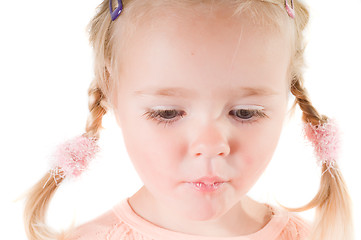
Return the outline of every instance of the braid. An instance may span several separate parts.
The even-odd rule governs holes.
[[[55,232],[45,224],[45,217],[50,201],[60,184],[64,179],[65,176],[61,177],[57,176],[53,176],[49,173],[46,173],[44,177],[30,190],[26,200],[24,215],[25,228],[28,238],[32,240],[59,239],[63,239],[66,233],[59,234]],[[99,129],[100,131],[103,116],[106,112],[106,103],[104,94],[97,86],[96,78],[91,84],[88,92],[89,96],[89,106],[90,114],[87,120],[86,131],[86,136],[99,138]],[[61,170],[58,174],[62,175]]]
[[[327,121],[327,117],[318,113],[318,112],[312,104],[307,91],[304,86],[302,77],[298,76],[293,79],[293,83],[291,85],[291,92],[295,97],[295,101],[294,105],[298,104],[302,112],[302,120],[305,124],[310,122],[312,125],[316,125],[321,124]],[[321,182],[320,189],[318,193],[310,203],[305,206],[300,208],[292,209],[292,211],[304,211],[316,207],[318,202],[324,202],[326,197],[328,196],[328,187],[325,187],[325,184],[322,184],[322,179]],[[327,192],[327,194],[322,194],[323,192]],[[325,165],[323,168],[327,168]]]
[[[305,211],[316,207],[316,213],[311,240],[328,239],[328,240],[339,239],[353,239],[352,234],[353,229],[352,222],[351,200],[344,180],[338,165],[336,164],[330,169],[325,162],[322,165],[322,175],[319,190],[315,197],[305,206],[298,208],[287,208],[291,211]],[[313,105],[312,105],[307,92],[303,85],[303,81],[302,77],[294,78],[294,81],[291,86],[291,91],[295,98],[295,104],[298,104],[303,113],[302,116],[303,123],[310,123],[315,126],[317,125],[326,123],[329,119],[324,115],[320,115]],[[344,227],[340,230],[335,230],[340,228],[340,225]]]
[[[90,113],[90,114],[87,120],[86,127],[86,136],[99,138],[99,132],[102,127],[102,117],[106,114],[107,110],[106,98],[102,91],[98,86],[96,79],[91,83],[91,84],[88,91],[89,101],[88,105]]]
[[[327,122],[328,118],[324,115],[320,115],[311,102],[306,89],[304,88],[303,83],[303,79],[300,77],[296,78],[295,78],[291,86],[291,92],[295,97],[295,104],[298,104],[303,113],[302,118],[303,122],[307,123],[310,122],[314,125],[322,124],[326,122]]]
[[[91,138],[99,139],[99,133],[102,123],[102,118],[109,108],[107,102],[108,97],[105,95],[111,87],[108,82],[109,78],[109,73],[105,67],[105,59],[109,59],[109,55],[111,51],[109,41],[111,35],[111,31],[109,26],[111,22],[108,12],[108,2],[105,1],[99,6],[98,11],[90,23],[89,27],[90,41],[94,48],[96,54],[95,69],[95,78],[91,84],[88,91],[89,101],[88,105],[90,113],[86,123],[85,136]],[[24,219],[25,230],[29,240],[45,240],[66,239],[68,232],[58,233],[52,229],[47,225],[45,220],[48,207],[51,199],[66,176],[59,177],[58,175],[54,176],[49,172],[30,189],[25,200]],[[63,175],[61,169],[58,174]]]

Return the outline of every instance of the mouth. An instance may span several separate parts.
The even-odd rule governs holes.
[[[189,182],[190,186],[195,190],[201,192],[214,192],[221,188],[227,181],[224,180],[218,177],[205,177],[201,178],[191,182]]]
[[[215,182],[211,184],[207,184],[202,182],[191,182],[190,184],[193,189],[200,192],[214,192],[221,188],[224,184],[226,182]]]

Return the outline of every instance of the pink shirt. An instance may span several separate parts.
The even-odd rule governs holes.
[[[260,230],[252,234],[243,236],[222,238],[218,237],[208,237],[185,234],[168,230],[155,225],[136,214],[130,206],[126,198],[122,202],[117,205],[111,210],[94,220],[82,225],[73,231],[69,240],[156,240],[292,240],[301,240],[305,239],[309,231],[309,227],[307,223],[295,215],[286,211],[273,208],[271,209],[273,213],[271,220]]]

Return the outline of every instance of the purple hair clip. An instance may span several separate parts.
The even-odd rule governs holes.
[[[115,21],[119,16],[123,9],[123,5],[121,0],[118,0],[118,6],[113,12],[113,9],[112,0],[109,0],[109,7],[111,15],[112,21]]]
[[[288,0],[285,0],[285,7],[288,14],[293,20],[295,17],[294,3],[293,0],[291,0],[291,7],[288,3]]]

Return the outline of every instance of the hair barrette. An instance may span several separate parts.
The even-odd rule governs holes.
[[[291,0],[291,7],[288,3],[288,0],[285,0],[285,7],[288,14],[293,20],[295,17],[294,3],[293,0]]]
[[[113,12],[113,9],[112,0],[109,0],[109,7],[112,20],[113,21],[114,21],[118,18],[121,13],[123,9],[123,7],[122,0],[118,0],[118,6]]]

